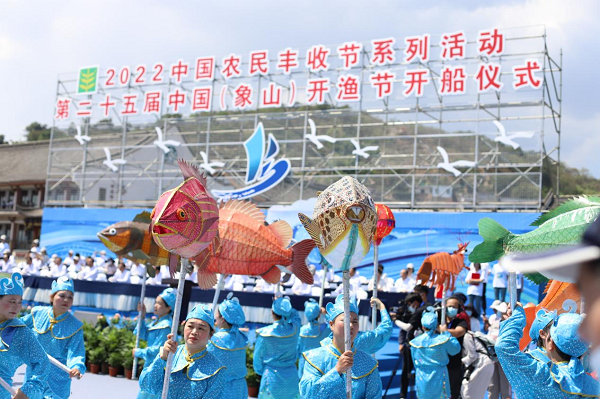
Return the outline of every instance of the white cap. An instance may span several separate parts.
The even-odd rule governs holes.
[[[496,309],[502,302],[500,300],[496,300],[490,305],[490,309],[496,310]]]
[[[101,250],[100,253],[102,255],[106,255],[106,251],[105,250]]]
[[[33,242],[35,244],[39,244],[39,239],[34,239]]]
[[[412,269],[414,269],[414,267],[413,263],[408,263],[406,267]]]
[[[7,236],[6,238],[6,235],[2,234],[4,235],[0,235],[0,239],[2,240],[6,240]]]
[[[69,254],[73,254],[75,252],[73,250],[69,250],[68,252]]]
[[[3,252],[3,254],[10,254],[10,250],[9,249],[5,249]]]
[[[52,254],[50,258],[53,259],[57,257],[57,254]]]
[[[47,251],[46,247],[43,247],[39,250],[42,252],[46,252]]]

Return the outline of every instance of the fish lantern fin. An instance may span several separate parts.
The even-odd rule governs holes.
[[[194,177],[199,180],[202,185],[205,186],[207,185],[206,177],[200,173],[199,169],[194,165],[182,159],[178,159],[178,164],[183,174],[184,180],[186,180],[191,177]]]
[[[174,277],[179,261],[179,257],[174,253],[170,253],[169,256],[169,269],[171,277]]]
[[[283,247],[286,248],[288,247],[293,237],[293,231],[290,225],[286,221],[280,220],[269,225],[268,228],[277,238]]]
[[[145,254],[141,249],[137,249],[133,251],[131,251],[131,255],[135,258],[140,260],[144,260],[146,261],[150,259],[147,254]]]
[[[198,286],[202,289],[210,289],[214,287],[218,280],[217,275],[216,273],[205,270],[202,270],[198,269],[197,274],[198,282]]]
[[[307,216],[301,213],[298,214],[299,219],[306,230],[314,241],[318,248],[322,249],[321,241],[320,239],[321,233],[319,228],[316,222],[311,219]]]
[[[324,191],[317,191],[317,196],[320,196],[323,192]]]
[[[296,244],[292,246],[292,260],[291,269],[294,274],[304,283],[312,285],[314,282],[313,276],[308,268],[306,263],[306,259],[315,246],[314,242],[309,239],[305,239]]]
[[[144,211],[134,217],[133,222],[146,223],[151,223],[152,220],[148,211]]]
[[[542,215],[531,224],[531,226],[540,226],[549,220],[554,218],[562,214],[578,209],[589,207],[593,205],[600,205],[600,197],[594,196],[582,196],[573,198],[549,212]]]
[[[267,282],[273,284],[275,284],[279,282],[281,278],[281,272],[279,268],[275,266],[265,273],[259,276],[261,277]]]
[[[156,275],[156,270],[150,263],[146,263],[145,268],[146,266],[146,271],[149,277],[154,278]],[[145,278],[144,276],[143,278]]]
[[[252,203],[247,201],[231,200],[224,205],[222,209],[226,209],[234,212],[243,214],[256,220],[263,224],[265,219],[265,215],[256,205]]]
[[[505,254],[503,245],[505,241],[513,236],[513,234],[491,218],[483,218],[478,222],[479,232],[480,236],[484,239],[484,242],[476,246],[470,254],[469,259],[471,262],[480,263],[490,262],[498,259]]]

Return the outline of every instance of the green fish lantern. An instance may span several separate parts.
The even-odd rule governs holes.
[[[301,222],[313,240],[328,263],[343,270],[348,270],[357,266],[368,252],[373,241],[377,226],[377,214],[376,209],[368,189],[354,178],[346,176],[329,186],[324,192],[319,192],[312,219],[302,213],[298,215]]]

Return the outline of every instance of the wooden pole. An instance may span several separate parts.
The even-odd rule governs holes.
[[[146,320],[143,320],[141,312],[138,316],[137,330],[136,337],[135,345],[135,349],[139,348],[141,328],[142,324]],[[144,275],[142,278],[142,284],[140,300],[140,305],[144,306],[146,287],[146,267],[144,267]],[[134,356],[132,375],[132,379],[136,379],[137,377],[138,361],[138,357]]]
[[[345,347],[344,351],[348,351],[351,350],[351,346],[350,317],[350,300],[349,279],[350,281],[349,271],[343,271],[343,281],[344,303],[344,331]],[[350,368],[346,373],[346,395],[347,399],[352,399],[352,371]]]
[[[0,380],[0,385],[7,391],[8,391],[11,396],[11,398],[15,396],[16,396],[17,392],[4,380],[1,377]]]
[[[180,310],[181,308],[183,292],[186,274],[190,268],[189,260],[182,258],[181,261],[180,273],[178,283],[176,300],[171,331],[172,337],[171,339],[176,342],[179,323]],[[163,399],[167,399],[169,390],[170,378],[173,362],[173,353],[168,353],[167,363],[165,369],[165,374],[163,382],[163,388],[161,398]]]
[[[373,287],[373,293],[372,297],[377,299],[378,295],[378,245],[374,245],[374,269],[373,280],[374,284]],[[373,308],[372,313],[372,329],[376,329],[377,319],[377,305],[373,303],[372,308]]]
[[[509,290],[509,298],[511,309],[511,311],[514,311],[517,301],[517,295],[516,276],[516,272],[514,271],[510,271],[508,276]]]
[[[220,273],[218,278],[217,287],[215,291],[215,292],[212,305],[213,313],[215,312],[217,307],[218,303],[219,296],[223,285],[224,285],[224,274]]]

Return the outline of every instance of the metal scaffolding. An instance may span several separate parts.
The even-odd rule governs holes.
[[[211,112],[182,116],[163,113],[158,116],[123,117],[114,107],[110,119],[98,114],[76,120],[56,122],[52,130],[46,189],[46,206],[125,207],[152,207],[161,192],[179,185],[181,174],[175,161],[182,158],[196,162],[222,162],[208,179],[209,189],[232,190],[244,187],[247,163],[243,144],[261,121],[267,134],[273,134],[280,146],[279,158],[289,159],[292,170],[276,187],[252,199],[261,206],[287,204],[312,197],[345,174],[354,175],[369,188],[374,200],[396,208],[415,209],[496,210],[539,210],[542,206],[543,176],[555,174],[545,188],[559,194],[559,176],[562,93],[562,54],[557,61],[550,56],[546,42],[545,27],[503,29],[507,36],[505,54],[489,59],[476,54],[474,41],[468,40],[467,57],[459,62],[468,72],[467,94],[455,96],[439,96],[438,78],[447,61],[433,59],[428,62],[394,63],[385,68],[397,74],[395,94],[383,100],[376,99],[367,77],[373,68],[368,65],[369,50],[362,50],[363,61],[352,72],[361,75],[361,100],[354,103],[339,103],[332,94],[322,106],[307,106],[301,94],[295,106],[276,109],[260,108],[259,89],[272,82],[280,86],[290,96],[290,76],[275,73],[265,76],[241,77],[234,83],[217,77],[212,83],[213,103],[218,104],[218,92],[229,91],[239,82],[248,82],[257,87],[253,110],[223,111],[213,105]],[[512,87],[512,67],[533,59],[543,64],[542,88],[517,90]],[[480,63],[489,61],[502,65],[503,90],[478,93],[473,78]],[[406,97],[401,94],[402,76],[407,68],[426,68],[433,79],[421,97]],[[102,88],[87,98],[96,104],[111,93],[146,93],[151,87],[129,84],[115,89]],[[57,98],[82,99],[74,92],[78,80],[71,75],[58,80]],[[163,130],[163,139],[180,142],[166,153],[156,145],[156,126]],[[314,125],[317,135],[327,135],[335,139],[334,143],[323,141],[320,149],[304,136],[311,133]],[[299,93],[303,93],[310,72],[299,72],[291,75]],[[338,76],[348,73],[344,68],[335,67],[318,75],[330,78],[333,89]],[[517,132],[529,132],[509,142],[502,142],[495,121],[501,123],[508,136]],[[466,161],[456,166],[458,175],[437,165],[445,161],[439,146],[447,153],[447,163]],[[354,141],[361,147],[378,146],[366,157],[351,153],[356,149]],[[190,98],[194,83],[192,78],[177,85]],[[115,165],[115,172],[107,164],[106,150],[112,159],[125,159],[127,164]],[[75,139],[77,125],[81,125],[81,134],[92,139],[80,145]],[[169,79],[162,84],[168,93],[176,84]],[[402,53],[404,48],[398,45],[397,52]]]

